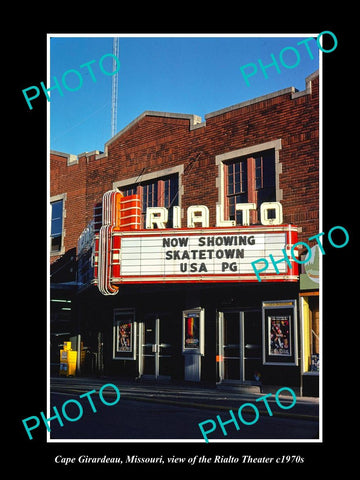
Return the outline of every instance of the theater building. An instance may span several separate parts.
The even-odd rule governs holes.
[[[106,143],[104,150],[76,155],[54,151],[50,152],[52,311],[67,300],[70,306],[68,321],[61,326],[51,321],[53,359],[62,340],[72,339],[78,352],[78,375],[101,374],[130,379],[204,383],[213,385],[265,390],[280,386],[289,386],[308,395],[318,390],[319,335],[319,282],[314,280],[314,259],[311,253],[317,242],[309,239],[319,233],[319,77],[317,71],[306,79],[304,91],[297,91],[292,87],[207,114],[204,121],[196,115],[146,111]],[[69,252],[74,251],[69,276],[60,280],[56,273]]]

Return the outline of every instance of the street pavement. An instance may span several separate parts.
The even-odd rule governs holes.
[[[153,402],[170,405],[177,405],[185,407],[213,410],[218,412],[231,409],[235,412],[243,403],[255,403],[260,415],[269,415],[267,408],[264,401],[258,399],[268,394],[266,393],[240,391],[235,388],[214,387],[192,384],[172,384],[157,382],[144,382],[126,381],[110,377],[93,378],[83,377],[51,377],[50,382],[50,389],[52,393],[63,393],[75,395],[80,395],[95,389],[97,393],[103,385],[111,383],[119,389],[122,399],[145,402]],[[284,408],[279,407],[275,398],[276,389],[271,396],[265,398],[275,417],[289,418],[301,420],[319,421],[320,402],[318,397],[303,397],[297,396],[295,405],[291,408],[285,409],[294,402],[290,392],[284,391],[278,398]],[[106,395],[116,394],[115,390],[105,389]]]

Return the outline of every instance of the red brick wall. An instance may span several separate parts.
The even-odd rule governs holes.
[[[284,223],[291,223],[303,228],[299,240],[306,241],[308,237],[318,233],[319,185],[318,153],[319,149],[318,76],[311,81],[311,92],[295,98],[289,92],[216,114],[208,117],[204,124],[191,130],[189,119],[146,114],[129,126],[107,146],[107,155],[89,155],[81,157],[77,163],[67,165],[67,159],[56,154],[51,154],[50,196],[66,193],[65,250],[75,247],[80,234],[92,217],[94,204],[101,201],[103,193],[112,188],[113,182],[139,176],[143,169],[145,174],[183,164],[185,171],[182,180],[184,189],[181,204],[185,211],[189,205],[203,204],[208,206],[210,211],[210,226],[215,226],[215,207],[218,200],[218,190],[216,184],[218,171],[214,156],[281,138],[282,148],[279,155],[282,171],[279,179],[283,195]],[[183,227],[186,220],[182,219]]]
[[[76,247],[78,238],[80,234],[86,225],[86,184],[87,170],[85,162],[81,161],[77,164],[67,165],[67,158],[55,154],[51,154],[50,163],[50,196],[62,194],[66,194],[64,205],[64,221],[65,239],[64,237],[65,252],[70,249]],[[55,261],[59,256],[51,256],[51,262]]]

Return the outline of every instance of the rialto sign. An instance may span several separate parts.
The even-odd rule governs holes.
[[[187,211],[187,228],[180,228],[180,207],[173,207],[173,228],[165,228],[168,218],[166,209],[158,207],[148,208],[146,214],[146,229],[140,229],[141,209],[139,195],[124,197],[119,191],[111,190],[103,195],[103,222],[99,233],[95,238],[95,280],[101,293],[105,295],[117,294],[120,284],[153,283],[232,282],[258,282],[252,263],[260,258],[272,257],[277,267],[271,266],[261,275],[261,281],[298,281],[298,267],[295,259],[290,256],[291,249],[297,242],[297,230],[295,226],[282,224],[282,205],[276,201],[260,205],[261,225],[250,225],[250,211],[257,208],[255,204],[238,204],[237,209],[243,212],[243,227],[236,226],[234,221],[223,220],[221,208],[217,207],[217,223],[214,229],[209,227],[208,207],[202,205],[189,207]],[[269,218],[268,213],[271,209],[275,214],[274,218]],[[286,255],[286,261],[282,261]]]

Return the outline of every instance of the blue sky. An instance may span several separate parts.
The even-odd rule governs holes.
[[[305,78],[319,68],[319,49],[315,38],[318,32],[301,33],[295,36],[291,35],[278,37],[255,35],[248,37],[218,35],[209,37],[197,36],[119,36],[118,108],[117,131],[122,129],[144,111],[149,110],[194,114],[203,117],[208,113],[291,86],[301,90],[305,89]],[[111,137],[111,100],[112,76],[101,72],[99,62],[102,56],[113,53],[113,36],[53,36],[49,35],[50,68],[47,87],[55,86],[54,75],[61,82],[62,74],[73,69],[80,72],[83,83],[77,91],[70,91],[63,88],[63,97],[56,89],[51,92],[50,111],[50,149],[75,154],[96,150],[103,151],[104,145]],[[257,65],[257,73],[248,79],[248,86],[239,68],[250,63]],[[274,66],[266,69],[268,78],[260,71],[259,58],[265,66],[272,63],[271,53],[275,56],[280,72]],[[75,89],[79,83],[79,78],[74,72],[65,76],[68,86]],[[112,71],[111,56],[104,59],[103,67],[108,73]],[[280,51],[287,47],[295,48],[299,56],[290,48],[283,52],[283,63],[294,68],[285,68],[279,58]],[[94,82],[87,67],[79,67],[93,60],[91,67],[97,82]],[[312,38],[307,43],[311,56],[304,45],[296,45],[307,38]]]

